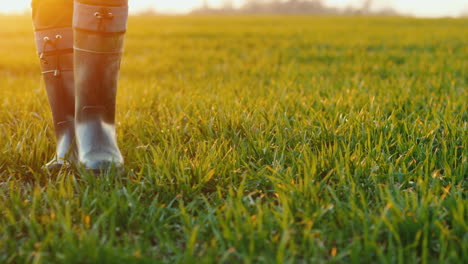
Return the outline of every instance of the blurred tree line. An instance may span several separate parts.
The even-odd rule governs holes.
[[[382,9],[378,11],[372,10],[374,0],[364,0],[362,6],[358,7],[336,8],[325,5],[322,0],[248,0],[247,3],[240,7],[236,8],[233,0],[224,0],[222,7],[216,8],[210,6],[207,0],[205,0],[202,6],[192,11],[193,14],[323,14],[362,15],[388,15],[390,16],[401,15],[391,8]]]

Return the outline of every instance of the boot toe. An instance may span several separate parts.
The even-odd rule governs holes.
[[[111,155],[104,153],[100,154],[95,154],[89,155],[85,158],[83,158],[81,162],[85,169],[94,173],[95,174],[99,174],[114,171],[121,171],[123,168],[123,163],[122,158],[117,155]]]

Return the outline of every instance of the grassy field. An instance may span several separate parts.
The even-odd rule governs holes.
[[[54,144],[51,117],[34,47],[31,23],[26,17],[0,17],[0,258],[1,263],[290,263],[468,263],[467,142],[468,20],[421,20],[400,18],[214,17],[131,18],[122,70],[118,102],[118,136],[129,172],[122,177],[111,175],[96,177],[72,170],[49,176],[40,167],[53,156]]]

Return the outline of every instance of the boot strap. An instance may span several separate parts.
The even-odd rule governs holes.
[[[79,1],[74,1],[74,7],[73,28],[89,31],[107,33],[122,33],[126,32],[127,27],[128,13],[128,6],[112,7],[108,6],[108,7],[93,5],[89,5],[80,3]]]
[[[36,40],[37,50],[39,54],[44,54],[50,52],[54,52],[66,50],[73,50],[73,31],[71,27],[67,28],[61,28],[45,30],[35,32]]]
[[[70,26],[66,28],[60,28],[37,31],[35,32],[37,48],[41,62],[42,72],[44,74],[52,74],[56,77],[60,76],[62,71],[73,71],[73,30]]]

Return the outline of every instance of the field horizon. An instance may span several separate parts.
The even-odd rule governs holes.
[[[389,17],[227,16],[131,17],[119,82],[117,120],[118,140],[127,163],[124,175],[109,174],[96,177],[80,170],[66,170],[50,175],[41,168],[53,155],[55,145],[51,116],[35,50],[31,20],[23,16],[0,16],[0,187],[0,263],[369,263],[468,263],[467,138],[468,19],[424,19]]]

